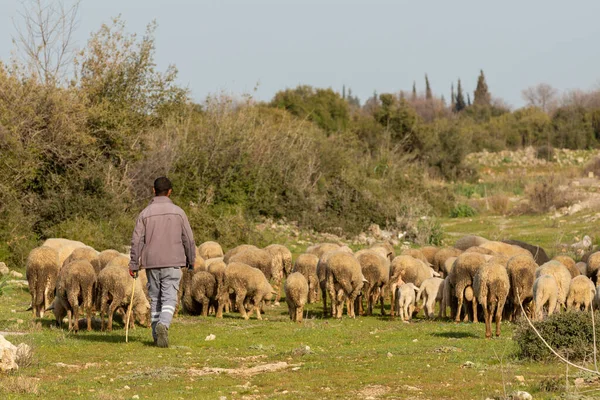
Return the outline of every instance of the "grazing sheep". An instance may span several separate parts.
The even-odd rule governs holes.
[[[509,259],[506,267],[510,281],[509,299],[513,305],[513,309],[511,315],[511,320],[516,318],[521,312],[521,304],[525,311],[533,300],[533,286],[535,278],[535,272],[538,266],[530,255],[518,255]]]
[[[600,285],[597,285],[595,289],[595,295],[592,304],[594,312],[595,311],[599,309],[600,309]]]
[[[289,275],[285,283],[285,295],[290,317],[291,320],[295,322],[301,322],[303,317],[303,310],[308,298],[308,292],[309,288],[307,279],[299,272],[295,272]]]
[[[197,247],[197,254],[205,260],[213,258],[222,257],[224,256],[223,250],[220,244],[216,242],[212,241],[208,241],[201,244]]]
[[[434,318],[435,305],[438,300],[440,303],[440,313],[442,308],[443,290],[442,286],[444,283],[444,279],[437,277],[433,277],[425,280],[420,286],[416,296],[416,302],[418,303],[422,296],[423,302],[424,313],[426,317],[430,318]]]
[[[263,249],[272,257],[273,279],[274,283],[273,286],[277,293],[275,299],[275,303],[279,303],[281,296],[281,284],[284,277],[290,274],[292,266],[292,253],[285,246],[277,244],[271,244]]]
[[[547,304],[548,314],[549,316],[556,310],[558,301],[558,285],[555,276],[544,274],[536,278],[533,287],[535,310],[534,319],[541,320],[543,319],[543,309]]]
[[[569,271],[571,275],[571,278],[575,278],[575,277],[580,275],[581,274],[579,270],[576,266],[576,262],[570,256],[564,255],[558,255],[553,258],[553,260],[558,261],[564,265]]]
[[[480,247],[491,250],[495,253],[509,257],[509,258],[513,256],[522,254],[527,255],[531,255],[531,253],[527,250],[518,246],[509,244],[503,242],[495,241],[489,241],[481,244]]]
[[[308,303],[310,304],[316,301],[318,296],[319,282],[317,275],[317,267],[319,259],[316,255],[307,253],[299,255],[292,269],[292,273],[297,272],[301,273],[307,280],[309,288],[308,295]]]
[[[434,259],[435,255],[439,250],[440,249],[434,246],[425,246],[420,249],[423,254],[426,258],[429,264],[432,265],[434,264]]]
[[[536,278],[540,276],[545,274],[554,276],[558,287],[558,302],[559,306],[566,306],[566,299],[569,292],[570,283],[572,278],[567,268],[560,262],[551,260],[539,267],[536,271]]]
[[[538,265],[541,265],[551,260],[550,259],[545,251],[542,247],[535,245],[528,244],[528,243],[516,240],[504,240],[501,242],[516,246],[517,246],[529,251]]]
[[[462,252],[461,250],[451,247],[449,247],[440,249],[434,256],[434,261],[432,266],[435,271],[439,272],[443,271],[443,267],[447,259],[451,257],[458,257]]]
[[[241,252],[245,251],[249,249],[259,249],[256,246],[248,244],[243,244],[238,246],[231,249],[225,253],[223,257],[223,261],[227,264],[230,262],[230,258]]]
[[[509,277],[506,268],[502,265],[492,262],[488,262],[479,268],[473,280],[473,290],[478,302],[483,306],[486,331],[485,335],[487,339],[492,337],[491,325],[492,319],[495,311],[496,332],[496,336],[500,336],[500,325],[504,306],[509,292],[510,284]]]
[[[206,272],[206,265],[204,259],[196,254],[196,256],[193,269],[185,268],[180,269],[182,273],[180,280],[176,308],[174,314],[178,314],[180,307],[182,307],[191,314],[197,315],[201,312],[195,312],[196,306],[192,300],[191,288],[192,280],[196,273],[202,272]]]
[[[582,310],[581,309],[582,304],[585,312],[586,310],[587,312],[596,294],[596,289],[591,280],[585,276],[580,275],[573,278],[570,285],[569,292],[566,303],[568,309]]]
[[[320,258],[324,254],[331,251],[336,251],[340,249],[340,247],[338,244],[330,243],[319,243],[321,244],[316,244],[311,246],[306,249],[305,253],[312,254],[313,254]]]
[[[241,262],[231,261],[227,266],[225,270],[224,291],[227,292],[231,289],[235,294],[236,304],[243,318],[247,320],[255,309],[257,314],[257,318],[261,320],[260,307],[262,302],[270,300],[275,293],[265,276],[259,269],[250,266]],[[244,305],[246,301],[251,302],[251,307],[248,315]]]
[[[223,307],[227,313],[230,307],[229,301],[228,290],[225,294],[224,285],[226,264],[222,260],[220,257],[218,258],[214,258],[206,261],[207,267],[207,271],[212,274],[215,278],[217,286],[217,309],[216,318],[222,318]]]
[[[440,275],[422,261],[406,255],[401,255],[394,258],[390,268],[390,276],[389,283],[392,296],[391,307],[391,315],[394,316],[395,311],[395,290],[397,285],[404,283],[412,283],[416,286],[419,287],[424,280],[433,277]]]
[[[113,259],[122,255],[122,254],[117,251],[118,250],[109,249],[103,251],[98,254],[98,259],[99,269],[98,273],[107,266],[109,262]]]
[[[43,318],[45,310],[51,305],[55,295],[56,280],[60,269],[58,251],[53,248],[46,246],[42,246],[34,249],[29,253],[26,264],[26,275],[28,282],[33,313],[33,318]]]
[[[377,251],[381,253],[381,255],[390,260],[390,263],[395,257],[395,250],[393,246],[390,242],[386,241],[385,242],[381,242],[373,244],[370,249],[374,251]]]
[[[413,257],[422,261],[427,265],[429,265],[429,262],[425,256],[420,249],[413,248],[409,248],[402,251],[401,255],[408,255]]]
[[[389,280],[390,266],[389,260],[371,250],[361,250],[354,255],[361,267],[362,273],[366,281],[361,292],[367,297],[367,314],[372,316],[373,310],[373,306],[380,298],[381,306],[381,315],[385,315],[383,291]],[[358,300],[359,308],[359,312],[362,312],[362,293]]]
[[[74,249],[70,255],[64,261],[62,266],[63,268],[70,263],[77,260],[85,260],[89,262],[94,268],[96,275],[100,272],[100,265],[98,256],[99,254],[98,252],[90,247],[82,247]]]
[[[495,255],[495,254],[492,250],[488,249],[478,246],[474,246],[469,248],[464,251],[466,253],[477,253],[487,255]]]
[[[473,280],[479,268],[481,268],[486,262],[486,256],[478,253],[464,253],[458,256],[449,275],[451,287],[454,287],[454,295],[458,300],[458,305],[455,317],[455,322],[460,322],[460,315],[464,299],[464,292],[467,287],[473,285]],[[477,298],[473,298],[472,304],[473,314],[473,321],[477,323]]]
[[[439,289],[443,291],[442,300],[439,312],[437,317],[444,318],[448,315],[446,314],[447,310],[447,307],[451,307],[451,314],[452,316],[452,308],[451,306],[452,302],[452,294],[453,288],[450,283],[450,279],[447,275],[444,279],[443,283]]]
[[[600,276],[600,252],[597,251],[590,255],[587,260],[587,275],[594,283],[596,285],[600,284],[598,277]]]
[[[206,271],[198,271],[193,274],[187,291],[182,299],[182,303],[187,312],[193,315],[198,315],[201,313],[205,318],[208,314],[211,303],[215,305],[217,298],[217,282],[214,275]]]
[[[395,291],[395,306],[402,321],[406,321],[412,319],[412,315],[414,311],[415,307],[416,297],[416,292],[420,289],[412,283],[405,283],[397,287]]]
[[[128,269],[122,267],[122,266],[111,261],[98,275],[98,291],[99,295],[96,300],[97,308],[100,312],[101,316],[101,329],[105,331],[105,315],[108,314],[108,323],[106,327],[107,331],[112,331],[113,318],[116,308],[128,309],[131,297],[134,279],[129,274]],[[148,326],[150,318],[150,304],[142,289],[142,283],[141,279],[136,279],[132,310],[133,317],[130,322],[130,327],[134,326],[134,319],[144,326]]]
[[[92,327],[91,322],[94,293],[96,289],[96,274],[93,266],[86,260],[75,260],[65,265],[60,271],[57,279],[56,292],[56,299],[60,306],[58,309],[54,308],[57,323],[60,327],[65,314],[60,314],[59,310],[66,310],[69,322],[69,330],[78,331],[79,310],[82,306],[87,316],[87,330],[91,331]]]
[[[451,257],[445,260],[442,270],[441,269],[440,274],[443,273],[443,276],[448,277],[451,272],[453,268],[454,264],[455,260],[456,262],[457,257]]]
[[[466,235],[457,240],[454,246],[456,248],[463,251],[471,247],[479,246],[484,243],[488,242],[489,240],[484,238],[480,236],[472,235]]]
[[[254,248],[248,248],[237,253],[229,258],[229,263],[233,262],[237,262],[245,264],[258,269],[263,273],[267,280],[273,283],[273,287],[275,291],[274,301],[275,299],[275,305],[278,305],[278,295],[283,277],[281,273],[275,269],[275,264],[270,254],[265,250]]]
[[[584,262],[577,262],[575,266],[579,271],[581,276],[582,275],[587,276],[587,264]]]
[[[363,286],[366,281],[362,273],[360,264],[356,258],[351,254],[342,251],[338,251],[329,255],[326,264],[326,274],[327,288],[332,304],[332,314],[337,318],[342,318],[344,300],[347,300],[347,312],[350,317],[355,318],[354,305],[355,299],[359,294]]]

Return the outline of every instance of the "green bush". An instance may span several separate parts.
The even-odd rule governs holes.
[[[450,218],[455,218],[472,217],[476,215],[477,211],[472,207],[466,204],[459,204],[453,208],[450,213]]]
[[[552,315],[542,321],[534,322],[534,326],[553,349],[563,356],[571,361],[580,361],[589,360],[593,353],[593,332],[590,312],[565,312]],[[523,359],[545,360],[555,357],[539,338],[527,323],[523,322],[515,332],[514,339],[518,346],[518,356]],[[600,312],[595,312],[596,331],[600,339]]]
[[[549,162],[553,162],[555,158],[555,153],[554,148],[550,145],[544,145],[536,148],[536,158],[548,161]]]

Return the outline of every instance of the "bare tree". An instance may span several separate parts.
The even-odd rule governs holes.
[[[547,83],[541,83],[537,85],[527,88],[522,91],[522,96],[529,106],[533,106],[541,108],[544,112],[549,113],[557,107],[557,97],[558,91]]]
[[[18,34],[13,39],[22,60],[31,73],[37,77],[45,84],[58,84],[66,78],[75,54],[75,49],[73,45],[73,34],[77,27],[77,22],[80,0],[75,0],[71,6],[66,6],[63,0],[22,0],[22,10],[18,12],[21,18],[19,22],[12,20]]]

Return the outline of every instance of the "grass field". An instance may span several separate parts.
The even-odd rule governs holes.
[[[51,327],[51,319],[44,319],[41,327],[30,323],[30,313],[23,311],[29,303],[29,294],[23,290],[13,290],[0,298],[0,331],[28,333],[17,336],[7,333],[6,338],[14,343],[26,342],[34,348],[34,364],[10,375],[0,377],[0,396],[7,399],[33,398],[39,396],[47,399],[82,398],[114,399],[149,398],[251,399],[268,398],[297,399],[331,398],[384,399],[469,399],[502,398],[516,390],[526,390],[537,399],[555,398],[565,391],[566,368],[558,363],[523,362],[516,359],[517,348],[511,338],[515,325],[504,323],[501,338],[485,340],[483,324],[428,321],[418,318],[409,324],[378,315],[340,320],[322,319],[321,302],[308,307],[308,317],[301,325],[289,322],[285,305],[267,308],[265,321],[243,320],[236,314],[227,315],[222,319],[181,316],[175,319],[170,333],[171,347],[162,350],[151,345],[149,329],[138,327],[130,333],[130,342],[125,344],[124,330],[119,326],[111,333],[94,332],[73,334]],[[582,375],[571,369],[568,374],[570,398],[586,398],[577,392],[600,389],[596,386],[574,387],[573,380]],[[204,339],[210,334],[217,336],[212,342]]]

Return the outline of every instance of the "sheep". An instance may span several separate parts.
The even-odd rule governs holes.
[[[214,275],[206,271],[196,271],[191,278],[188,289],[184,295],[182,303],[188,312],[194,315],[200,314],[200,305],[201,307],[201,313],[204,318],[208,315],[209,307],[211,303],[215,304],[218,296],[218,291],[217,282]]]
[[[224,307],[226,312],[229,312],[229,300],[228,293],[224,293],[224,288],[225,272],[226,264],[222,260],[222,258],[217,258],[209,259],[206,261],[207,267],[207,271],[212,274],[215,278],[217,287],[217,307],[216,318],[222,318],[223,309]]]
[[[420,249],[412,248],[408,248],[410,249],[406,249],[401,252],[401,255],[409,255],[424,262],[426,265],[430,265],[429,262],[425,256]]]
[[[98,257],[99,253],[95,250],[90,247],[82,247],[74,249],[70,255],[64,261],[62,267],[63,267],[74,261],[79,260],[87,260],[94,268],[96,275],[99,273],[100,267],[99,259]]]
[[[508,257],[510,257],[521,254],[530,255],[532,254],[527,250],[518,246],[509,244],[503,242],[495,241],[489,241],[478,245],[480,247],[491,250],[496,253]]]
[[[128,270],[120,265],[111,262],[102,270],[98,276],[98,296],[96,300],[96,306],[101,315],[101,329],[104,330],[112,331],[113,317],[115,310],[119,308],[127,309],[131,300],[134,279],[129,274]],[[130,326],[134,326],[134,319],[144,326],[148,326],[150,313],[150,304],[142,289],[142,281],[136,278],[132,309],[133,317],[130,322]],[[108,314],[108,322],[105,327],[105,315]]]
[[[306,249],[305,253],[312,254],[316,255],[317,257],[321,258],[322,255],[328,252],[333,251],[339,250],[340,246],[340,245],[332,243],[319,243],[321,244],[316,244],[311,246]]]
[[[350,317],[355,318],[354,306],[354,302],[366,281],[362,273],[360,264],[356,258],[352,255],[342,251],[333,252],[327,259],[326,266],[326,274],[327,288],[332,304],[332,314],[337,318],[341,318],[343,310],[343,302],[347,299],[348,306],[347,312]]]
[[[567,268],[561,263],[553,260],[552,260],[548,262],[537,268],[536,273],[536,278],[542,275],[546,274],[554,276],[556,283],[558,287],[558,302],[559,306],[565,306],[571,280],[571,276]]]
[[[249,249],[259,249],[256,246],[248,244],[243,244],[231,249],[225,253],[223,257],[223,261],[227,264],[230,262],[230,258],[234,256],[239,253]]]
[[[509,299],[513,305],[513,308],[510,319],[515,319],[521,310],[521,306],[525,309],[533,300],[533,288],[535,272],[538,266],[530,255],[518,255],[509,259],[506,267],[510,281]]]
[[[524,249],[529,251],[538,265],[541,265],[551,260],[550,259],[545,251],[542,247],[536,245],[532,245],[518,240],[504,240],[501,242],[508,244],[520,247]]]
[[[587,261],[587,275],[594,283],[596,285],[600,284],[600,280],[598,278],[600,275],[600,251],[597,251],[588,256]]]
[[[307,253],[299,255],[292,269],[292,273],[297,272],[301,273],[307,280],[309,288],[308,295],[308,303],[310,304],[316,301],[318,296],[318,287],[317,267],[319,259],[316,255]]]
[[[197,255],[195,259],[194,265],[193,269],[185,268],[182,269],[178,293],[178,299],[176,307],[175,314],[179,313],[180,306],[183,305],[183,308],[187,310],[191,313],[193,313],[194,307],[192,303],[192,299],[190,291],[192,279],[195,274],[201,271],[206,272],[206,267],[205,262],[203,258]],[[183,303],[184,299],[186,299],[187,303]]]
[[[577,262],[575,266],[579,271],[581,276],[582,275],[587,276],[587,264],[584,262]]]
[[[460,250],[464,251],[471,247],[479,246],[484,243],[488,242],[489,240],[484,238],[480,236],[472,235],[467,235],[458,239],[455,244],[454,247]]]
[[[594,311],[600,309],[600,285],[597,285],[595,289],[595,295],[592,304]]]
[[[395,291],[395,306],[402,321],[406,321],[412,319],[412,315],[415,308],[416,292],[420,289],[412,283],[405,283],[398,286]]]
[[[376,303],[379,296],[381,303],[381,315],[385,315],[383,291],[389,280],[390,263],[388,259],[383,257],[375,252],[370,250],[361,250],[354,255],[361,267],[362,273],[367,282],[364,284],[362,292],[367,298],[367,314],[372,316],[373,308],[373,304]],[[358,300],[359,307],[359,311],[362,311],[362,293]]]
[[[264,274],[268,281],[273,282],[273,287],[276,292],[274,297],[275,305],[279,304],[277,297],[282,279],[282,274],[275,270],[275,266],[272,258],[268,251],[256,248],[246,248],[245,250],[237,252],[236,254],[229,258],[229,263],[234,262],[243,263],[260,270]]]
[[[294,272],[287,277],[285,284],[285,296],[290,318],[293,322],[301,322],[303,317],[303,310],[308,298],[308,294],[309,288],[307,279],[299,272]]]
[[[236,304],[243,318],[247,320],[255,308],[257,315],[257,319],[261,319],[260,308],[261,302],[270,300],[275,293],[262,271],[240,262],[231,261],[225,269],[225,276],[223,289],[224,293],[228,293],[229,289],[234,291]],[[244,303],[247,297],[252,304],[252,307],[247,315]],[[221,299],[223,294],[218,294]]]
[[[54,298],[57,276],[60,270],[58,251],[53,248],[46,246],[42,246],[33,249],[28,256],[26,264],[26,275],[32,302],[33,318],[43,318],[44,312],[51,305]]]
[[[275,299],[275,303],[279,303],[281,296],[280,294],[281,290],[281,284],[284,277],[290,274],[292,266],[292,255],[289,249],[282,245],[277,244],[271,244],[263,249],[272,257],[272,263],[274,284],[273,286],[277,293]]]
[[[418,287],[419,287],[424,280],[436,276],[440,275],[422,261],[406,255],[401,255],[394,258],[390,268],[390,276],[389,283],[392,296],[391,307],[391,315],[394,316],[395,311],[395,290],[397,285],[404,283],[412,283]]]
[[[485,320],[486,338],[491,338],[492,334],[491,327],[494,311],[495,315],[496,328],[495,335],[500,337],[500,325],[504,306],[509,293],[510,283],[508,274],[506,268],[502,265],[492,262],[488,262],[479,268],[473,280],[473,290],[478,302],[482,305]]]
[[[558,291],[559,291],[557,282],[554,276],[552,275],[543,274],[536,278],[534,282],[533,289],[535,309],[534,319],[541,320],[543,317],[543,308],[546,304],[548,307],[548,315],[553,314],[556,309],[558,301]]]
[[[582,305],[583,305],[585,311],[587,312],[596,294],[596,289],[592,282],[588,277],[579,275],[573,278],[570,285],[569,292],[566,303],[568,309],[580,310]]]
[[[224,255],[223,250],[220,244],[216,242],[212,241],[207,241],[199,245],[197,248],[198,253],[197,254],[201,257],[206,260],[212,258],[223,257]]]
[[[98,259],[99,269],[98,273],[107,266],[109,262],[113,259],[122,255],[122,254],[117,251],[118,250],[109,249],[103,251],[98,254]]]
[[[380,251],[382,255],[390,260],[390,263],[395,257],[395,250],[393,246],[390,242],[386,241],[385,242],[381,242],[373,244],[370,249],[376,251]]]
[[[446,260],[451,257],[458,257],[462,252],[461,250],[451,247],[446,248],[442,248],[435,254],[432,266],[435,271],[438,272],[443,271],[443,267]]]
[[[435,255],[438,251],[440,249],[434,246],[425,246],[420,249],[422,253],[425,257],[430,265],[433,265]]]
[[[452,287],[454,287],[454,295],[458,300],[458,306],[456,311],[455,320],[456,322],[460,322],[460,315],[464,299],[464,292],[467,286],[473,286],[473,280],[479,268],[486,263],[486,259],[484,255],[477,253],[464,253],[458,256],[449,275],[450,279],[449,281]],[[473,321],[477,323],[477,299],[473,298],[472,304],[473,312]]]
[[[59,273],[56,288],[56,301],[60,304],[59,308],[54,308],[58,326],[60,327],[64,316],[60,310],[66,310],[68,318],[69,329],[78,332],[79,308],[82,306],[87,316],[87,330],[91,331],[92,327],[91,322],[94,293],[96,289],[96,274],[93,266],[86,260],[75,260],[64,266]]]
[[[458,258],[456,257],[450,257],[445,260],[444,264],[440,273],[443,273],[443,276],[448,277],[451,272],[453,268],[455,260]]]
[[[444,279],[437,277],[433,277],[425,280],[420,286],[416,296],[416,302],[418,303],[423,296],[423,304],[424,312],[425,316],[429,318],[433,318],[434,314],[436,301],[440,301],[440,313],[441,311],[443,295],[443,289]]]
[[[575,278],[577,276],[581,275],[580,271],[579,270],[576,266],[576,262],[570,256],[564,255],[558,255],[553,258],[553,260],[558,261],[564,265],[569,271],[571,275],[571,278]]]
[[[474,246],[469,248],[464,251],[466,254],[467,252],[474,253],[478,253],[486,255],[495,255],[494,251],[493,251],[489,249],[478,246]]]

